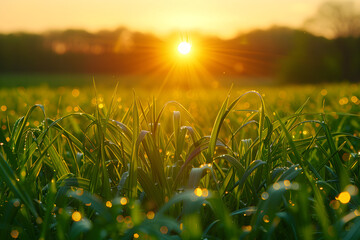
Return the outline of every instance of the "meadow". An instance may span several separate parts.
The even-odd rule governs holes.
[[[360,89],[358,84],[341,84],[289,86],[243,86],[225,87],[213,86],[196,89],[165,88],[161,91],[120,85],[103,86],[99,79],[93,85],[0,87],[0,180],[0,239],[275,239],[360,239],[360,197],[359,192],[360,160]]]

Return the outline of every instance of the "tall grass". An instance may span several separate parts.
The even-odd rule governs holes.
[[[219,109],[209,135],[204,134],[207,130],[196,124],[196,118],[178,102],[170,101],[159,107],[155,99],[143,104],[134,93],[132,106],[119,113],[116,89],[109,105],[97,102],[92,114],[81,111],[51,119],[42,105],[33,105],[24,116],[14,123],[8,136],[0,131],[0,176],[2,183],[0,187],[0,239],[20,238],[25,239],[252,239],[270,239],[275,238],[298,239],[359,239],[360,213],[358,153],[360,142],[355,129],[350,132],[333,131],[327,120],[328,116],[325,112],[308,114],[303,112],[307,101],[293,114],[270,112],[262,95],[255,91],[250,91],[232,100],[230,92]],[[41,112],[40,124],[35,127],[27,123],[36,110]],[[240,107],[244,98],[253,98],[254,107],[244,109]],[[345,117],[358,121],[360,115],[344,113]],[[245,113],[244,118],[239,121],[238,113]],[[164,113],[173,108],[171,117]]]

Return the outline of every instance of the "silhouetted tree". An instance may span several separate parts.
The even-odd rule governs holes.
[[[356,37],[360,36],[360,12],[352,1],[330,1],[324,3],[320,5],[315,15],[311,17],[305,21],[304,25],[306,29],[312,32],[321,34],[331,38],[350,37]]]
[[[355,7],[355,3],[348,1],[331,1],[321,4],[314,16],[306,20],[304,24],[305,28],[310,31],[327,37],[328,39],[320,37],[316,37],[306,34],[297,38],[294,48],[283,63],[280,73],[281,77],[287,81],[304,82],[337,81],[348,81],[355,82],[360,80],[360,37],[360,13]]]

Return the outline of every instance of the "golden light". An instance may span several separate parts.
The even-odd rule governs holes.
[[[74,212],[73,212],[72,216],[72,220],[76,222],[80,221],[82,218],[81,213],[77,211],[76,211]]]
[[[264,215],[263,218],[263,220],[265,223],[269,223],[270,221],[270,220],[268,215]]]
[[[252,228],[252,226],[250,225],[245,225],[247,226],[242,226],[242,230],[245,232],[251,232]]]
[[[178,46],[178,50],[181,54],[185,55],[189,53],[191,49],[191,44],[187,42],[183,41],[185,42],[181,42]]]
[[[123,197],[120,199],[120,204],[122,205],[126,205],[128,202],[127,198]]]
[[[202,188],[202,197],[208,197],[208,191],[205,187],[203,190]]]
[[[152,211],[149,211],[146,215],[148,219],[151,219],[149,220],[154,219],[155,215],[156,214]]]
[[[344,191],[346,192],[341,192],[336,199],[337,200],[339,200],[342,204],[346,204],[350,201],[351,197],[349,193],[350,192],[348,192]]]
[[[106,202],[106,207],[111,208],[112,207],[112,203],[109,201]]]
[[[269,198],[269,194],[267,192],[263,192],[261,195],[261,197],[263,200],[267,200]]]
[[[18,238],[19,234],[19,231],[17,230],[12,230],[10,234],[12,238],[16,238],[14,239]]]
[[[200,188],[196,188],[194,191],[195,195],[199,197],[203,196],[202,195],[202,189]]]

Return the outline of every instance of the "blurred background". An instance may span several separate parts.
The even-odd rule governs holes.
[[[315,0],[293,1],[272,1],[258,0],[245,3],[238,1],[178,1],[150,1],[140,0],[130,3],[123,1],[79,1],[73,2],[32,0],[0,1],[0,87],[11,86],[31,86],[44,83],[51,86],[74,86],[91,83],[94,77],[103,84],[113,86],[115,82],[120,82],[122,86],[162,87],[167,86],[179,86],[187,88],[202,86],[214,88],[224,85],[265,85],[302,83],[343,82],[357,83],[360,79],[360,1],[319,1]],[[191,42],[192,52],[186,57],[178,55],[176,48],[180,41]]]
[[[131,108],[135,93],[140,102],[146,106],[156,100],[158,106],[166,106],[169,101],[177,101],[190,113],[205,132],[209,135],[218,110],[231,88],[231,96],[235,98],[247,91],[255,89],[264,97],[268,113],[278,112],[282,117],[295,112],[305,103],[304,111],[310,119],[313,113],[324,113],[332,128],[359,135],[360,123],[354,118],[360,111],[360,0],[344,1],[304,0],[300,1],[278,0],[254,0],[250,1],[228,0],[159,0],[155,1],[141,0],[126,1],[122,0],[80,0],[74,1],[52,0],[24,0],[8,1],[0,0],[0,131],[10,139],[12,124],[35,104],[44,105],[47,117],[56,119],[71,113],[93,112],[96,106],[106,114],[113,99],[116,105],[111,110],[112,118],[121,121]],[[247,97],[238,106],[239,110],[229,126],[236,126],[249,117],[252,109],[258,109],[258,98]],[[28,126],[37,127],[41,125],[42,111],[36,111]],[[71,118],[63,123],[72,127],[77,133],[81,134],[81,124]],[[192,48],[188,54],[181,54],[177,47],[183,42],[190,44]],[[164,113],[171,120],[175,107],[170,104]],[[112,98],[116,84],[118,84],[116,96]]]

